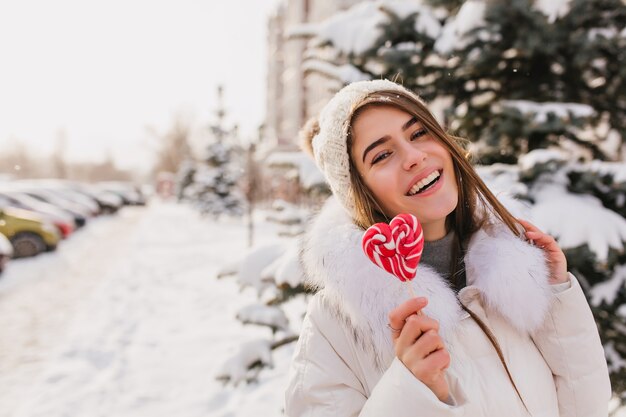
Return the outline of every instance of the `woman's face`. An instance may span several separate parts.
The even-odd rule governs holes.
[[[425,240],[437,240],[446,235],[445,224],[446,217],[455,209],[458,201],[458,193],[452,159],[447,149],[434,137],[429,134],[418,120],[406,112],[390,106],[372,106],[364,110],[356,119],[352,127],[353,140],[351,156],[360,175],[388,217],[392,217],[402,213],[412,213],[422,224]]]

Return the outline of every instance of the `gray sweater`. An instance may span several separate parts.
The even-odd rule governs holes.
[[[465,274],[463,273],[458,274],[457,283],[456,283],[450,278],[451,272],[454,238],[455,234],[453,229],[451,229],[446,236],[438,240],[425,242],[420,263],[430,266],[442,276],[450,281],[451,285],[458,291],[465,286]],[[462,267],[460,271],[464,271]]]

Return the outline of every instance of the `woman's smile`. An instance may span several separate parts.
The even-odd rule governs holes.
[[[436,240],[446,235],[446,218],[456,207],[458,200],[458,191],[451,155],[445,146],[425,130],[420,121],[410,114],[394,107],[386,106],[377,106],[365,109],[355,120],[352,127],[353,136],[352,157],[358,171],[387,217],[391,218],[401,213],[409,213],[415,215],[422,225],[426,240]]]

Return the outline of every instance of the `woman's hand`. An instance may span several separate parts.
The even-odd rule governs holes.
[[[396,355],[400,360],[413,374],[417,378],[432,390],[439,400],[446,401],[449,396],[449,387],[445,377],[445,370],[449,367],[450,357],[438,333],[439,325],[437,321],[424,315],[416,314],[427,305],[427,298],[420,297],[408,300],[390,312],[389,317],[389,324],[392,329],[392,337]]]
[[[522,219],[516,219],[526,230],[525,234],[528,239],[543,250],[545,254],[550,272],[549,284],[558,284],[568,282],[567,262],[564,254],[553,237],[540,231],[536,226]]]

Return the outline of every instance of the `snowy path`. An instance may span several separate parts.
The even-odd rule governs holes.
[[[291,344],[275,351],[276,368],[261,373],[259,384],[224,388],[213,376],[222,364],[242,343],[255,338],[270,337],[269,329],[242,326],[235,318],[235,312],[242,306],[257,301],[253,291],[240,291],[234,279],[214,280],[215,270],[245,250],[245,230],[242,224],[231,221],[216,223],[201,219],[187,207],[170,204],[156,204],[146,208],[130,208],[113,217],[98,219],[61,246],[57,252],[30,260],[13,262],[0,282],[0,415],[13,417],[110,416],[213,416],[280,415],[287,363],[293,348]],[[262,240],[274,240],[270,225],[262,225]]]

